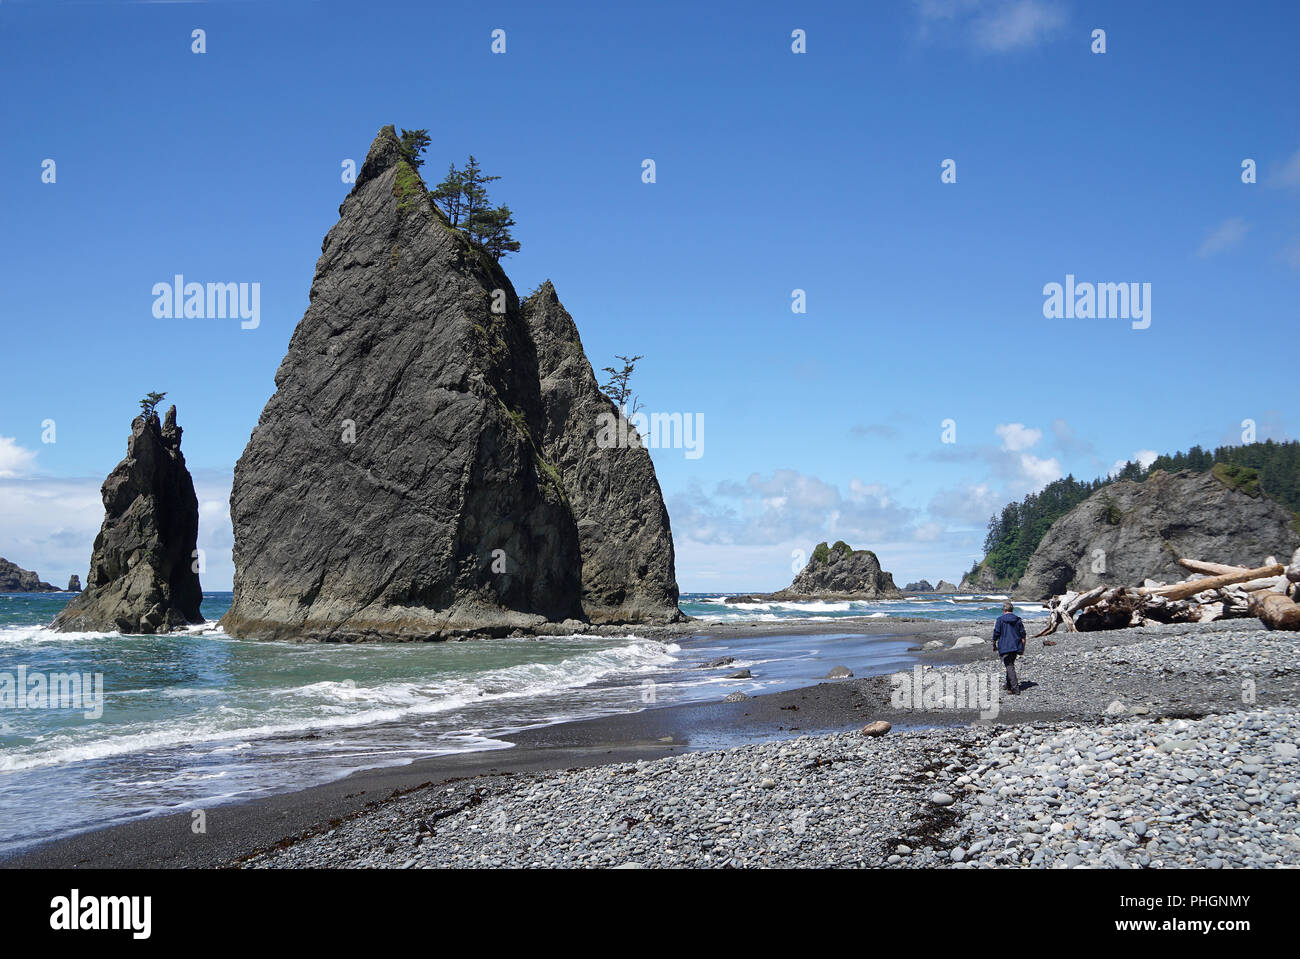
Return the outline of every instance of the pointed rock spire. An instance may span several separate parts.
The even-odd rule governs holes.
[[[596,412],[614,408],[599,392],[571,320],[545,286],[525,312],[500,265],[439,215],[416,171],[403,158],[394,128],[381,129],[321,251],[307,309],[276,376],[276,388],[235,470],[231,509],[235,540],[234,601],[222,624],[229,634],[245,637],[327,640],[436,639],[466,633],[500,634],[566,620],[642,621],[678,618],[668,517],[645,449],[595,452]]]
[[[101,490],[106,516],[94,544],[86,587],[56,616],[51,628],[66,631],[119,631],[125,633],[157,633],[203,621],[200,609],[202,594],[195,563],[199,504],[180,447],[181,432],[173,405],[161,424],[155,412],[134,419],[126,457],[108,476]]]

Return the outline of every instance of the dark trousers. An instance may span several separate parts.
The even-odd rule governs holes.
[[[1006,688],[1013,692],[1019,692],[1019,687],[1018,680],[1014,666],[1018,653],[1008,653],[1001,656],[1006,668]]]

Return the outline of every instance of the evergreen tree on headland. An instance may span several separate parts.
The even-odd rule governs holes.
[[[1185,470],[1203,472],[1220,467],[1215,473],[1245,492],[1261,492],[1295,512],[1300,512],[1300,441],[1265,441],[1245,445],[1219,447],[1212,452],[1195,445],[1185,452],[1159,456],[1147,467],[1130,461],[1111,476],[1083,482],[1068,476],[1050,483],[1037,493],[1030,493],[1019,502],[1010,503],[989,519],[984,562],[1000,581],[1014,581],[1023,575],[1030,558],[1054,522],[1101,488],[1119,480],[1143,481],[1157,470],[1173,473]]]

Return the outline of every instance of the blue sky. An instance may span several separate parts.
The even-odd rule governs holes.
[[[827,538],[874,549],[897,580],[955,578],[977,558],[989,512],[1064,472],[1092,478],[1141,453],[1239,441],[1247,418],[1260,438],[1296,436],[1294,346],[1300,275],[1300,145],[1294,55],[1300,11],[1293,3],[1083,3],[1066,0],[928,0],[870,3],[447,4],[260,2],[157,3],[0,1],[4,405],[0,409],[0,554],[57,582],[84,571],[101,516],[97,486],[122,455],[137,397],[155,388],[176,402],[200,496],[206,588],[230,587],[229,474],[273,388],[273,375],[305,306],[319,246],[346,192],[341,163],[362,158],[380,125],[429,128],[428,172],[473,153],[499,180],[494,196],[514,208],[523,249],[504,264],[521,293],[551,277],[598,369],[619,353],[645,354],[633,383],[648,410],[703,415],[704,456],[654,451],[677,543],[679,585],[687,592],[777,588],[791,580],[794,552]],[[180,273],[192,280],[260,283],[261,326],[244,331],[237,320],[154,318],[152,286]],[[1151,283],[1151,327],[1136,331],[1125,318],[1045,319],[1043,287],[1070,274],[1082,281]],[[206,30],[206,53],[192,53],[191,30]],[[506,30],[506,53],[491,53],[492,30]],[[1243,159],[1255,160],[1258,183],[1242,183]],[[1095,28],[1106,30],[1106,53],[1090,52]],[[956,183],[940,182],[943,160],[956,161]],[[806,291],[807,313],[791,312],[793,290]],[[806,30],[806,54],[791,51],[793,30]],[[655,160],[656,183],[641,182],[643,159]],[[56,182],[42,182],[43,160],[55,160]],[[945,419],[956,421],[956,443],[942,442]],[[42,442],[44,420],[56,421],[56,442]]]

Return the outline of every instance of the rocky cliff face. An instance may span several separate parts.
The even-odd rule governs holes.
[[[1044,599],[1071,589],[1088,589],[1100,584],[1140,585],[1147,577],[1173,583],[1189,574],[1175,562],[1179,557],[1258,567],[1269,554],[1288,558],[1300,543],[1293,513],[1266,497],[1232,489],[1212,473],[1183,472],[1172,474],[1156,471],[1143,482],[1123,481],[1106,486],[1055,522],[1033,555],[1014,593],[1024,599]]]
[[[815,549],[808,564],[798,573],[790,586],[772,595],[776,599],[877,599],[902,598],[902,592],[895,586],[891,574],[882,570],[875,554],[869,550],[854,550],[839,541],[832,548],[821,542]]]
[[[0,593],[35,592],[51,592],[58,591],[57,587],[45,582],[41,581],[36,573],[22,568],[0,557]]]
[[[994,592],[999,588],[994,572],[986,565],[981,565],[973,577],[970,573],[964,575],[956,591],[983,593]]]
[[[677,617],[678,592],[675,580],[675,557],[667,512],[648,451],[638,445],[618,445],[603,449],[593,438],[593,429],[602,416],[618,417],[616,406],[600,392],[595,375],[582,347],[576,327],[549,280],[523,303],[522,314],[536,357],[539,378],[542,458],[555,468],[577,530],[582,564],[582,612],[593,622],[650,621]]]
[[[679,619],[671,533],[653,467],[644,448],[597,449],[597,415],[615,408],[601,396],[573,324],[548,283],[523,305],[498,264],[445,223],[389,126],[378,135],[322,249],[307,308],[276,376],[276,388],[235,470],[231,501],[236,569],[233,605],[221,624],[232,636],[318,640],[435,639],[466,633],[498,634],[568,619],[602,622],[641,622]]]
[[[110,474],[100,489],[106,516],[94,544],[86,587],[56,617],[51,628],[69,631],[119,631],[125,633],[155,633],[203,621],[200,611],[202,594],[198,575],[194,568],[198,524],[198,501],[180,446],[182,430],[177,426],[174,405],[160,424],[156,413],[134,419],[126,457]]]

